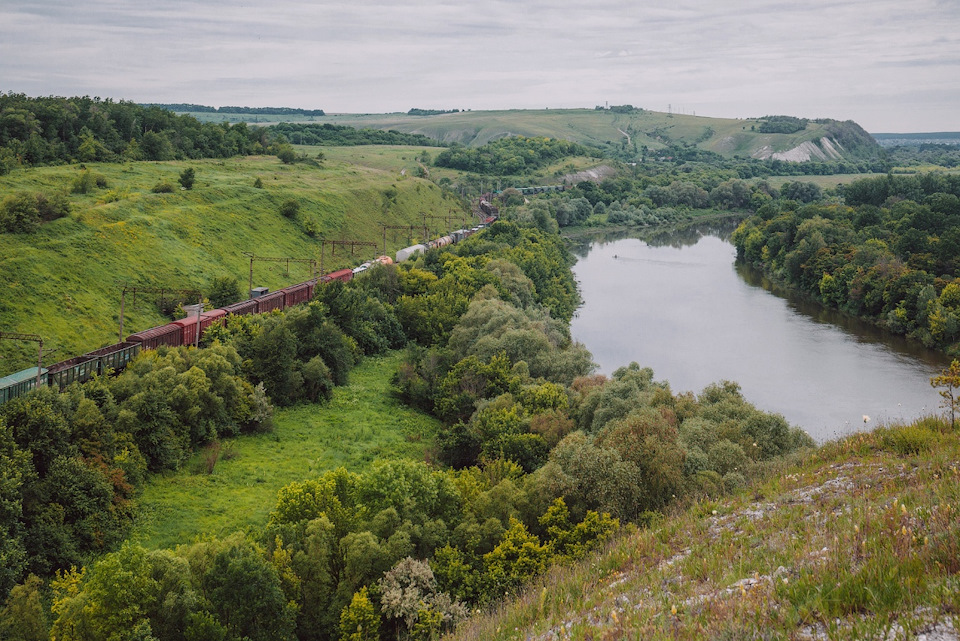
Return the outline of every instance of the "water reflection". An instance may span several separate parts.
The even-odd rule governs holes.
[[[935,411],[939,400],[928,379],[948,364],[944,357],[854,319],[778,290],[759,273],[734,263],[735,251],[728,239],[736,223],[689,226],[678,234],[650,233],[642,240],[622,233],[580,241],[575,272],[584,302],[571,326],[573,335],[590,349],[604,374],[633,361],[653,368],[658,380],[668,380],[675,391],[699,391],[711,383],[724,379],[737,381],[750,401],[765,410],[782,413],[792,424],[800,425],[820,441],[861,428],[864,413],[882,421],[904,420]]]

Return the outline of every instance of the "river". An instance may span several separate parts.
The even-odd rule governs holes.
[[[745,397],[758,408],[780,414],[821,442],[881,424],[942,412],[939,395],[928,380],[949,364],[946,357],[866,324],[777,290],[756,271],[735,263],[735,249],[728,238],[733,226],[712,225],[659,236],[648,241],[631,238],[594,238],[579,242],[575,252],[580,258],[573,269],[584,301],[571,324],[571,334],[591,351],[601,373],[609,375],[617,368],[633,361],[654,370],[655,379],[668,381],[674,393],[690,390],[697,393],[714,381],[729,380],[738,382]]]

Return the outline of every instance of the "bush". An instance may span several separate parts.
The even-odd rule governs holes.
[[[195,170],[192,168],[185,168],[181,173],[178,179],[179,184],[184,188],[188,190],[192,188],[195,182]]]
[[[283,145],[277,153],[277,157],[285,164],[291,164],[297,161],[297,156],[291,145]]]
[[[175,187],[171,183],[167,182],[159,182],[150,190],[154,193],[175,193]]]
[[[46,222],[67,216],[70,212],[71,207],[69,202],[65,195],[59,193],[49,197],[41,193],[37,193],[36,197],[38,214],[41,220]]]
[[[292,199],[288,199],[282,203],[279,210],[281,215],[287,218],[294,218],[297,216],[300,207],[298,202]]]
[[[876,430],[881,447],[893,451],[901,456],[918,454],[923,451],[931,449],[938,439],[937,435],[927,427],[916,425],[907,425],[893,428],[880,428]]]
[[[6,197],[0,205],[0,231],[15,233],[23,233],[27,234],[35,232],[38,228],[40,223],[40,216],[37,204],[37,199],[34,195],[27,193],[20,193]]]
[[[95,186],[95,182],[92,175],[88,170],[85,170],[74,178],[71,185],[71,193],[80,194],[85,194],[91,192]]]

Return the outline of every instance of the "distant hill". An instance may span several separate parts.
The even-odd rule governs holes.
[[[624,160],[631,160],[675,146],[693,147],[729,158],[735,157],[792,161],[829,161],[870,159],[880,155],[881,149],[874,138],[855,122],[826,119],[811,120],[783,115],[771,115],[746,119],[729,119],[658,112],[627,106],[620,108],[477,111],[449,111],[413,109],[406,113],[368,114],[269,113],[263,112],[230,113],[225,107],[211,113],[210,108],[196,109],[194,105],[167,105],[171,110],[207,121],[245,122],[266,125],[282,122],[344,125],[362,129],[378,129],[425,136],[442,144],[458,143],[468,146],[480,146],[493,140],[513,135],[563,139],[598,148]]]
[[[724,156],[795,161],[819,160],[824,161],[872,158],[880,154],[880,146],[864,129],[852,121],[806,120],[782,116],[769,116],[746,119],[727,119],[656,112],[639,109],[619,111],[603,109],[565,109],[560,110],[463,111],[433,115],[385,114],[330,114],[312,119],[312,122],[390,130],[423,135],[441,142],[478,146],[509,135],[538,136],[564,139],[599,148],[623,157],[638,156],[675,146],[694,147]]]

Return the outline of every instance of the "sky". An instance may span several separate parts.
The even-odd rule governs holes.
[[[475,110],[565,108],[628,104],[651,110],[729,118],[779,114],[856,121],[871,133],[960,131],[960,0],[583,0],[410,0],[406,2],[299,0],[0,0],[0,91],[37,96],[91,96],[139,102],[323,109],[329,113],[388,113],[418,108]]]

